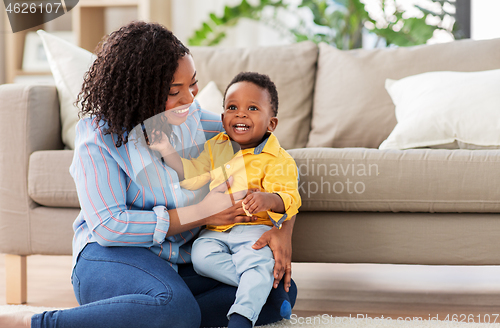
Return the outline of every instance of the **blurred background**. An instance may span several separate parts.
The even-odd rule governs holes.
[[[450,42],[456,39],[470,38],[478,40],[500,37],[500,0],[99,0],[80,0],[77,6],[66,14],[44,24],[24,31],[12,33],[4,5],[0,17],[0,83],[52,83],[40,40],[33,32],[40,28],[58,35],[92,52],[102,36],[133,20],[138,19],[159,21],[173,31],[181,41],[190,46],[219,46],[242,47],[268,46],[309,40],[328,43],[340,49],[409,46],[428,43]]]

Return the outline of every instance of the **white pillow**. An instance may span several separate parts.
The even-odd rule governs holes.
[[[201,108],[212,112],[218,114],[223,114],[223,96],[217,87],[216,83],[214,81],[210,81],[197,95],[196,98],[200,104]]]
[[[55,82],[59,98],[62,129],[62,139],[66,147],[70,149],[74,149],[75,133],[75,127],[79,119],[78,116],[79,108],[73,104],[82,87],[84,75],[89,69],[96,57],[95,55],[60,38],[50,34],[42,30],[36,31],[42,39],[46,54]]]
[[[431,72],[407,77],[397,81],[386,79],[386,88],[396,107],[397,125],[385,141],[380,145],[379,149],[403,149],[421,147],[427,147],[452,143],[457,141],[460,147],[469,148],[473,146],[500,146],[500,69],[487,71],[473,72]]]

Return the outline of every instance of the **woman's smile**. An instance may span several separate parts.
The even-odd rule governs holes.
[[[186,116],[189,111],[189,107],[193,104],[187,104],[185,105],[176,107],[176,108],[170,110],[170,112],[175,114],[180,117],[182,117]]]

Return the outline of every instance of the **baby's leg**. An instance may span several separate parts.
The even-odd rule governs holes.
[[[228,285],[234,286],[238,286],[239,282],[239,276],[236,272],[235,266],[233,262],[230,250],[227,244],[227,239],[230,233],[204,230],[193,244],[191,256],[194,270],[200,275],[208,277],[222,282]]]
[[[236,272],[240,277],[240,281],[236,295],[236,299],[228,314],[230,317],[234,312],[247,318],[254,324],[259,316],[260,312],[268,297],[274,281],[273,275],[274,263],[274,259],[271,249],[267,246],[259,250],[254,250],[252,246],[264,232],[268,231],[271,227],[260,225],[252,226],[238,226],[234,227],[230,234],[229,243],[233,251],[232,260],[235,264]]]

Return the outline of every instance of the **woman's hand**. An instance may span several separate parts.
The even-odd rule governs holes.
[[[275,261],[274,274],[274,288],[277,288],[278,284],[283,277],[284,281],[284,286],[287,293],[291,284],[291,267],[292,245],[292,237],[293,227],[295,220],[295,215],[290,220],[283,222],[281,230],[273,226],[273,228],[262,235],[253,246],[253,249],[260,249],[268,245],[271,249],[273,253]]]
[[[202,215],[205,214],[206,218],[206,224],[215,225],[224,225],[236,223],[255,221],[257,217],[250,217],[245,215],[242,205],[241,199],[246,195],[245,191],[236,192],[230,195],[225,193],[228,189],[228,185],[231,186],[234,180],[232,176],[227,181],[212,189],[200,204]]]
[[[225,193],[234,180],[231,176],[228,180],[210,191],[204,199],[199,204],[182,207],[176,209],[168,210],[170,217],[170,225],[167,233],[167,237],[198,227],[209,224],[212,225],[225,225],[243,222],[250,222],[256,220],[256,217],[250,217],[245,215],[243,210],[242,203],[239,199],[245,196],[245,191],[238,192],[231,195]]]

